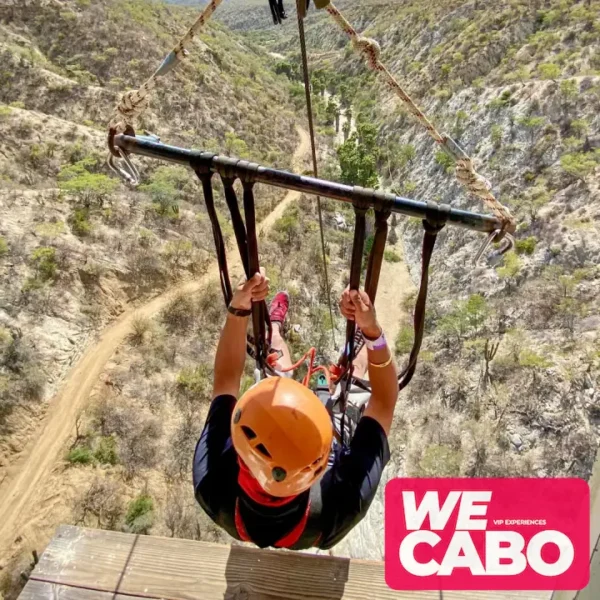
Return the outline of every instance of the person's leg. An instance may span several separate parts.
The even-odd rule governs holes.
[[[273,350],[281,352],[281,356],[277,362],[278,367],[284,369],[289,367],[293,364],[291,358],[288,346],[283,337],[282,333],[283,321],[285,320],[289,306],[289,295],[285,292],[279,292],[274,298],[270,306],[270,317],[273,329],[271,345]]]
[[[293,365],[288,347],[281,333],[282,323],[278,322],[274,322],[273,324],[272,343],[271,343],[273,350],[281,352],[281,357],[278,359],[277,364],[279,368],[287,368]]]

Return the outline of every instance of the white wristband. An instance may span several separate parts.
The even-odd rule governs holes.
[[[376,340],[368,340],[364,335],[365,344],[368,350],[374,351],[383,349],[387,347],[387,342],[383,330],[381,334]]]

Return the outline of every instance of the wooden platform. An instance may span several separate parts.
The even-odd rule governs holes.
[[[518,592],[498,594],[487,592],[394,592],[386,586],[382,563],[278,551],[269,551],[240,546],[226,546],[183,540],[131,535],[62,525],[42,556],[19,600],[134,600],[139,598],[173,600],[366,600],[406,600],[418,598],[422,600],[548,600],[550,593]]]

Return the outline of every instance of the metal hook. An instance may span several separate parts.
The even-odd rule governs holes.
[[[115,147],[116,150],[127,167],[127,171],[114,163],[114,157],[110,152],[107,162],[109,168],[127,183],[134,187],[140,184],[140,177],[139,172],[127,154],[122,151],[120,147]]]
[[[497,250],[491,254],[490,258],[496,258],[503,255],[515,246],[515,238],[510,234],[505,231],[503,239],[503,245]],[[503,232],[499,229],[494,229],[488,236],[482,246],[481,246],[474,259],[474,264],[477,265],[482,256],[490,246],[494,239]]]

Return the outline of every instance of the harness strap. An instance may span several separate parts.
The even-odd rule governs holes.
[[[388,221],[391,211],[389,210],[379,210],[375,212],[376,230],[373,245],[369,257],[368,265],[365,283],[365,290],[374,305],[376,296],[387,237],[388,231]]]
[[[439,208],[441,213],[430,210],[428,218],[423,220],[424,234],[422,254],[422,266],[420,288],[415,306],[414,319],[414,343],[410,355],[408,364],[399,376],[399,391],[406,387],[411,380],[415,371],[424,333],[424,323],[428,290],[429,266],[438,233],[445,226],[446,218],[450,211],[450,207],[442,204]],[[433,203],[428,203],[431,208],[438,206]]]
[[[255,273],[260,272],[260,268],[256,230],[255,205],[253,192],[254,182],[250,180],[243,181],[243,192],[244,212],[246,223],[248,258],[248,265],[247,276],[249,277]],[[260,368],[262,368],[267,357],[272,337],[272,328],[265,301],[258,303],[252,302],[252,311],[254,335],[257,341],[256,348],[256,361]],[[266,324],[268,324],[268,340],[266,329]]]
[[[208,166],[204,167],[201,166],[196,168],[196,172],[202,184],[204,198],[212,229],[219,269],[221,287],[225,302],[228,306],[231,301],[233,294],[228,269],[225,244],[217,213],[215,208],[212,184],[212,173]]]

